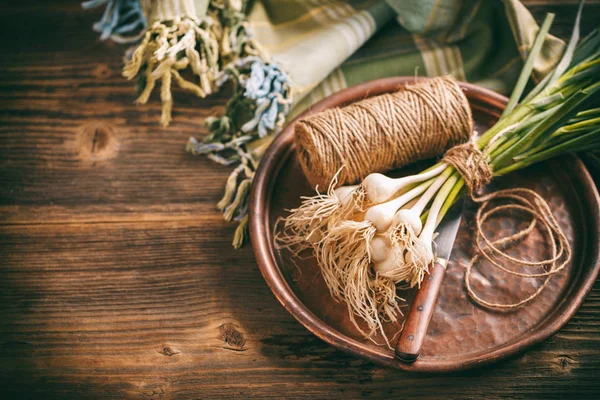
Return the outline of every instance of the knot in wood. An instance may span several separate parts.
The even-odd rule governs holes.
[[[166,356],[170,357],[174,355],[181,353],[169,346],[163,346],[158,352],[163,355]]]
[[[82,161],[88,161],[95,162],[112,158],[117,154],[119,147],[119,142],[114,128],[112,125],[102,122],[91,122],[81,127],[77,135],[76,144],[79,155]]]
[[[94,67],[92,71],[92,75],[96,78],[101,79],[105,79],[109,77],[110,77],[111,73],[110,69],[108,65],[104,63],[100,63]]]
[[[234,349],[238,350],[242,350],[244,348],[246,341],[243,335],[237,328],[233,323],[227,323],[220,326],[219,329],[220,334],[219,338],[228,345]]]

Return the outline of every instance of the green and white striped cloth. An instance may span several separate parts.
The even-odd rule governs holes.
[[[510,92],[516,80],[539,27],[527,9],[517,0],[409,0],[359,1],[308,0],[263,0],[254,4],[249,15],[251,30],[267,52],[291,77],[294,87],[296,100],[293,115],[311,104],[341,89],[369,80],[391,76],[416,75],[437,76],[451,74],[459,80],[472,82],[505,94]],[[549,35],[534,69],[536,79],[544,76],[557,63],[565,43]]]

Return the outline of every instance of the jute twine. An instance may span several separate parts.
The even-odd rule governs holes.
[[[344,167],[338,179],[340,185],[356,182],[373,172],[382,172],[407,165],[416,161],[437,156],[453,145],[467,141],[473,129],[472,115],[469,104],[461,88],[452,77],[441,77],[416,82],[395,93],[372,97],[342,108],[329,109],[299,121],[295,129],[295,139],[301,165],[312,186],[327,187],[338,170]]]
[[[521,188],[500,190],[478,197],[477,192],[492,179],[493,174],[484,151],[480,152],[473,140],[468,143],[454,147],[445,154],[444,161],[453,166],[463,177],[471,198],[479,205],[475,218],[475,241],[477,248],[477,253],[467,264],[465,272],[465,283],[468,294],[477,303],[486,307],[498,309],[512,309],[517,308],[538,297],[548,284],[551,277],[563,269],[571,259],[571,250],[569,242],[552,213],[546,201],[537,193],[529,189]],[[534,293],[519,301],[511,303],[499,303],[485,300],[474,291],[471,285],[471,274],[474,266],[483,257],[495,267],[509,274],[523,278],[531,278],[544,277],[543,282]],[[496,214],[508,211],[518,211],[529,214],[531,218],[527,227],[515,233],[493,240],[485,235],[483,227],[487,220]],[[545,233],[551,248],[551,256],[545,260],[531,261],[514,257],[507,253],[505,249],[524,240],[538,225]],[[540,269],[540,273],[524,273],[507,268],[498,261],[507,261],[525,267],[535,267]],[[500,205],[496,201],[506,201]]]
[[[475,197],[474,193],[478,191],[484,186],[490,182],[493,176],[493,172],[489,166],[485,156],[476,146],[473,136],[469,142],[455,146],[448,150],[444,156],[443,161],[453,166],[462,176],[469,191],[471,198]]]

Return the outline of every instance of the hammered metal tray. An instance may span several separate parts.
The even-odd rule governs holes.
[[[314,334],[336,347],[381,364],[407,370],[428,371],[458,370],[481,365],[518,353],[556,333],[574,314],[593,285],[599,270],[600,217],[598,192],[584,164],[574,156],[567,156],[537,165],[494,181],[493,188],[526,187],[536,190],[547,200],[572,245],[573,257],[565,270],[554,276],[540,296],[525,306],[516,310],[500,312],[479,307],[468,298],[464,286],[464,266],[473,254],[473,233],[469,226],[476,206],[468,203],[419,360],[411,365],[395,360],[393,350],[363,339],[349,320],[346,306],[332,300],[313,258],[290,259],[290,254],[275,249],[272,238],[274,224],[277,218],[299,204],[301,196],[314,194],[298,163],[293,143],[294,121],[278,135],[267,151],[255,178],[250,202],[250,226],[252,245],[259,266],[268,285],[285,308]],[[507,303],[533,292],[542,283],[542,278],[521,279],[492,270],[489,265],[483,264],[472,277],[473,288],[487,299]],[[371,96],[396,90],[413,78],[398,77],[374,81],[344,90],[318,103],[298,118],[332,107],[343,105]],[[497,119],[508,99],[493,92],[470,84],[461,84],[471,105],[477,131],[482,132]],[[515,255],[541,257],[547,251],[541,234],[533,233],[516,251]],[[507,233],[523,222],[513,215],[496,218],[486,227],[489,235]],[[401,324],[385,326],[391,338],[401,328]],[[398,292],[410,305],[414,290]],[[396,171],[394,175],[402,175],[407,171]]]

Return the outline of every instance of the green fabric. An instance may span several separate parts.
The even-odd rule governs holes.
[[[523,5],[515,0],[496,1],[456,0],[405,0],[355,1],[351,2],[318,0],[263,0],[254,5],[249,15],[251,30],[265,49],[290,77],[294,83],[296,104],[291,116],[324,97],[351,85],[378,78],[403,75],[419,75],[434,76],[450,74],[461,80],[470,81],[506,94],[511,91],[538,29],[536,22]],[[564,44],[553,36],[548,36],[534,70],[534,77],[539,78],[547,73],[560,57]]]

